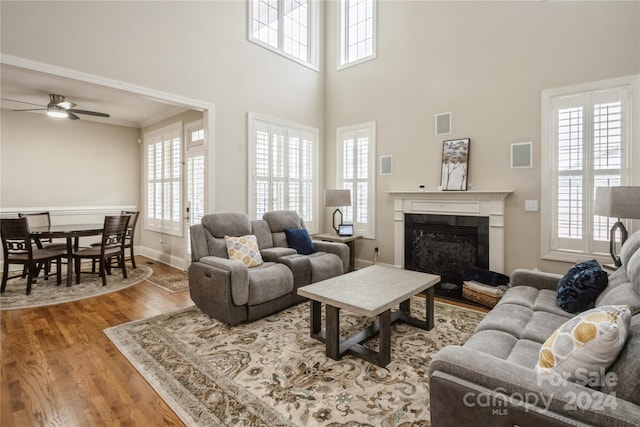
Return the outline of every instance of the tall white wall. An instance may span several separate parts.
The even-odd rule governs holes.
[[[520,267],[539,267],[553,271],[566,271],[567,264],[540,261],[540,213],[524,211],[524,200],[541,200],[540,136],[541,132],[541,91],[545,89],[640,73],[640,2],[479,2],[379,1],[378,6],[378,59],[336,72],[336,2],[328,2],[326,10],[326,131],[327,138],[325,182],[328,189],[335,185],[335,127],[376,120],[377,124],[377,155],[393,155],[393,175],[377,176],[376,209],[377,241],[359,242],[359,258],[372,259],[374,246],[380,246],[382,262],[393,263],[393,198],[384,191],[417,191],[419,183],[432,190],[439,185],[442,143],[446,139],[471,137],[469,181],[472,190],[515,190],[506,203],[506,273]],[[533,169],[510,169],[510,143],[533,141]],[[434,114],[453,112],[453,134],[444,136],[435,136]]]

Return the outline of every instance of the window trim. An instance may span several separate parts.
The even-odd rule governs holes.
[[[267,122],[271,125],[279,126],[285,129],[291,129],[297,131],[310,132],[313,136],[313,155],[312,191],[311,200],[313,204],[311,209],[314,220],[310,220],[302,218],[305,222],[305,226],[311,234],[318,233],[319,227],[320,210],[319,195],[319,129],[314,127],[305,125],[257,113],[249,112],[247,116],[248,134],[248,164],[247,171],[248,197],[247,202],[248,210],[248,214],[251,220],[256,219],[256,210],[253,202],[255,199],[254,184],[255,176],[255,121]]]
[[[377,58],[377,29],[378,15],[377,11],[378,5],[378,0],[372,0],[373,4],[373,26],[372,30],[373,44],[373,49],[372,54],[354,61],[342,63],[343,51],[344,45],[346,42],[343,38],[343,34],[348,32],[348,26],[343,28],[341,24],[342,20],[342,16],[344,5],[347,0],[339,0],[337,10],[337,24],[338,32],[336,36],[337,42],[337,48],[336,69],[339,71],[354,66],[373,60]]]
[[[318,72],[320,67],[319,44],[320,37],[319,36],[319,12],[318,1],[313,0],[309,0],[309,14],[308,18],[309,26],[308,32],[309,42],[308,53],[309,51],[309,61],[305,61],[285,52],[280,43],[282,39],[280,32],[283,25],[279,22],[278,28],[279,32],[279,47],[274,47],[263,41],[253,37],[253,2],[256,0],[247,0],[247,17],[248,21],[247,30],[247,40],[288,59],[304,66]],[[278,0],[279,4],[284,0]]]
[[[621,169],[621,185],[631,185],[635,182],[640,182],[640,171],[634,171],[631,166],[634,161],[638,162],[640,150],[633,151],[633,133],[640,131],[640,120],[634,118],[633,109],[633,103],[638,108],[640,96],[640,75],[635,75],[574,85],[552,89],[544,90],[541,97],[541,171],[541,188],[551,188],[553,191],[541,191],[541,259],[565,262],[576,262],[596,258],[603,262],[611,262],[609,254],[588,252],[580,250],[554,249],[552,244],[554,225],[554,213],[553,208],[556,195],[556,186],[553,181],[557,177],[556,170],[556,154],[554,150],[553,101],[555,97],[575,95],[603,90],[607,90],[626,86],[629,87],[628,105],[626,113],[627,121],[627,137],[624,146],[625,155]],[[630,221],[622,219],[626,224]],[[548,170],[552,173],[543,173]]]
[[[344,148],[341,137],[344,133],[366,129],[369,130],[368,174],[368,217],[370,219],[367,230],[360,228],[355,230],[357,234],[361,234],[363,238],[372,239],[376,239],[376,220],[375,216],[376,210],[376,131],[376,122],[372,121],[353,125],[344,126],[336,128],[336,188],[343,188],[343,174]],[[356,198],[356,194],[351,194],[352,204],[352,208]]]

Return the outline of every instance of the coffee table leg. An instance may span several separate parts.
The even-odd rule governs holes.
[[[310,333],[311,337],[317,336],[321,330],[321,303],[317,301],[311,300],[310,302],[311,308],[310,306],[311,311],[310,326]]]
[[[434,286],[428,288],[426,292],[426,296],[425,300],[426,304],[426,314],[425,312],[426,326],[427,330],[433,329],[435,323],[434,320]]]
[[[380,329],[379,332],[379,337],[378,366],[384,367],[390,363],[391,359],[391,310],[386,310],[378,316]]]
[[[339,360],[340,356],[339,329],[339,313],[340,309],[326,304],[326,355],[334,360]]]
[[[405,315],[409,316],[410,314],[410,299],[407,299],[399,304],[399,310],[406,314]]]

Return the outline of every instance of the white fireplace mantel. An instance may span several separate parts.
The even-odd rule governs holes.
[[[394,264],[399,267],[404,268],[404,214],[411,214],[480,216],[489,218],[489,269],[503,274],[504,266],[504,222],[505,206],[504,201],[509,194],[514,193],[511,189],[497,191],[387,191],[394,199]]]

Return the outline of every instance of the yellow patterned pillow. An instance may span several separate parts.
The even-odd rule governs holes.
[[[256,237],[253,235],[245,235],[247,236],[234,237],[226,236],[224,237],[227,247],[227,251],[229,259],[233,259],[241,262],[248,267],[255,267],[263,264],[263,260],[260,253]]]
[[[565,380],[572,381],[579,379],[586,378],[597,383],[604,372],[617,358],[627,338],[631,315],[629,308],[625,305],[618,306],[601,306],[581,313],[566,322],[561,326],[546,340],[540,351],[536,371],[541,375],[560,374]]]

